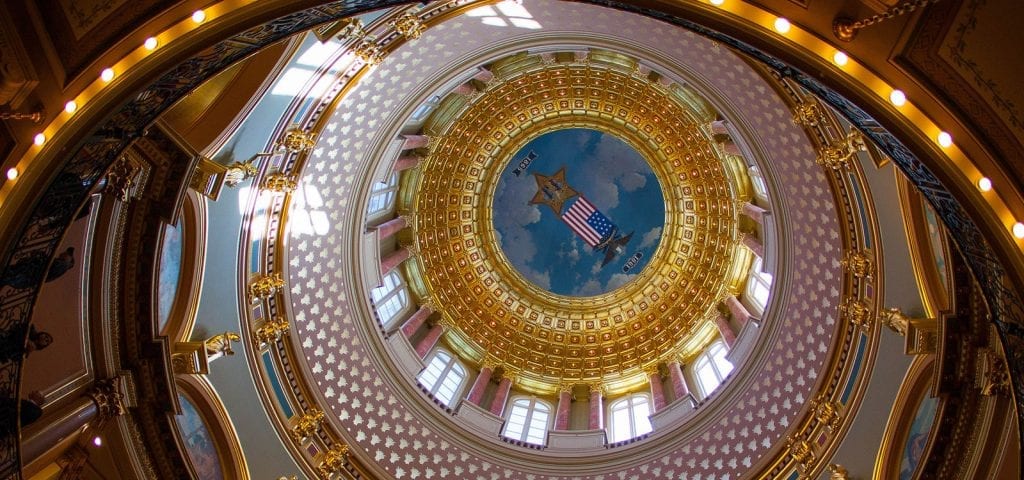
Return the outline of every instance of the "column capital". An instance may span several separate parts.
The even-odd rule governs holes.
[[[119,376],[95,381],[93,387],[88,391],[87,396],[95,402],[98,412],[98,421],[101,425],[112,418],[123,415],[127,412],[127,407],[129,406],[128,397],[125,392],[125,387],[123,378]]]
[[[592,383],[588,385],[588,390],[591,395],[595,393],[604,394],[605,388],[602,383]]]

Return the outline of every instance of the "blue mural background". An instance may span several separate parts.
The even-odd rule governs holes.
[[[571,296],[593,296],[611,291],[627,283],[638,274],[654,254],[661,237],[664,220],[664,201],[659,182],[644,158],[628,144],[613,135],[590,129],[573,128],[550,132],[533,139],[518,151],[502,172],[495,191],[493,219],[500,245],[507,258],[523,277],[539,287],[557,294]],[[592,203],[625,234],[634,233],[623,252],[602,268],[604,253],[596,252],[574,233],[548,206],[529,203],[539,189],[533,173],[552,176],[562,167],[566,168],[566,182]],[[514,172],[531,151],[537,156],[518,177]],[[624,273],[623,267],[635,253],[642,253],[641,261]],[[563,211],[574,201],[570,200],[564,204]]]

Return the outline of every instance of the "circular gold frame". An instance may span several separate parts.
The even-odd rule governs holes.
[[[491,357],[532,391],[552,391],[565,383],[600,383],[635,375],[676,353],[698,322],[713,314],[724,292],[737,245],[737,221],[732,178],[708,132],[696,123],[697,114],[651,75],[628,71],[618,65],[589,62],[543,63],[491,83],[433,142],[423,165],[414,204],[418,258],[433,303],[440,312],[454,342],[475,350],[476,358]],[[633,280],[617,290],[593,297],[572,297],[552,294],[529,283],[509,264],[497,241],[492,221],[493,195],[498,176],[516,150],[543,132],[580,125],[610,133],[632,145],[647,159],[659,181],[666,203],[663,239],[651,261]]]

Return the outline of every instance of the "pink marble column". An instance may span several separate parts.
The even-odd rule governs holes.
[[[434,311],[429,305],[424,304],[419,307],[419,309],[404,322],[401,328],[402,333],[408,338],[412,336],[426,321],[428,318]]]
[[[718,315],[715,319],[715,323],[721,337],[727,346],[730,348],[734,345],[736,338],[736,334],[729,323],[727,318],[723,315]]]
[[[379,239],[385,239],[390,237],[399,231],[405,228],[408,224],[407,219],[400,216],[383,223],[376,227]]]
[[[662,379],[658,372],[656,370],[649,372],[648,377],[653,403],[652,414],[665,408],[666,404],[663,388]]]
[[[689,394],[689,390],[679,362],[677,361],[667,362],[666,366],[669,372],[676,400],[683,398]]]
[[[405,150],[410,150],[419,148],[426,147],[429,141],[429,137],[425,135],[403,135],[404,141],[402,149]]]
[[[467,83],[463,83],[454,88],[453,91],[454,93],[466,96],[471,95],[476,92],[476,89],[471,85]]]
[[[511,389],[512,381],[509,377],[503,375],[490,407],[490,412],[495,415],[501,417]]]
[[[723,149],[726,154],[734,155],[738,156],[742,156],[742,153],[737,145],[730,140],[728,141],[722,142]]]
[[[757,223],[762,225],[764,217],[768,212],[764,209],[753,204],[748,202],[742,204],[741,213],[749,217]]]
[[[591,387],[590,396],[590,405],[589,428],[591,430],[598,430],[604,428],[603,401],[603,395],[600,386]]]
[[[394,172],[398,172],[410,169],[418,166],[423,157],[412,155],[408,155],[406,156],[402,156],[397,159],[394,165],[393,170]]]
[[[493,367],[488,365],[483,365],[473,384],[467,397],[467,401],[476,405],[480,405],[493,371]]]
[[[713,134],[730,134],[725,124],[725,120],[716,120],[711,123],[711,130]]]
[[[739,327],[742,328],[751,317],[751,315],[747,309],[739,300],[735,295],[727,295],[724,300],[726,305]]]
[[[397,266],[410,257],[411,253],[408,248],[402,247],[386,255],[381,259],[380,268],[382,275],[386,275]]]
[[[750,235],[746,235],[743,239],[742,244],[752,251],[756,255],[761,258],[764,258],[764,248],[760,240],[756,236]]]
[[[75,400],[74,404],[66,406],[58,413],[42,417],[39,421],[46,422],[45,426],[37,430],[27,430],[23,427],[21,449],[22,458],[26,463],[38,458],[67,438],[80,432],[82,427],[94,421],[99,416],[99,408],[95,402],[85,395]]]
[[[484,83],[488,83],[494,78],[494,74],[489,70],[485,68],[479,68],[477,73],[475,74],[473,78]]]
[[[444,327],[440,324],[432,325],[424,337],[416,344],[416,351],[420,358],[425,358],[425,357],[437,343],[444,331]]]
[[[571,402],[571,389],[565,388],[560,391],[555,418],[555,423],[554,430],[563,431],[568,430]]]

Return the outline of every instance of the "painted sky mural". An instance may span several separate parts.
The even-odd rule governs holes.
[[[502,173],[495,191],[493,219],[501,247],[512,265],[530,282],[553,293],[570,296],[593,296],[611,291],[627,283],[639,273],[653,255],[660,240],[664,221],[664,202],[660,186],[653,172],[642,156],[625,142],[612,135],[589,129],[574,128],[550,132],[532,140],[517,152]]]

